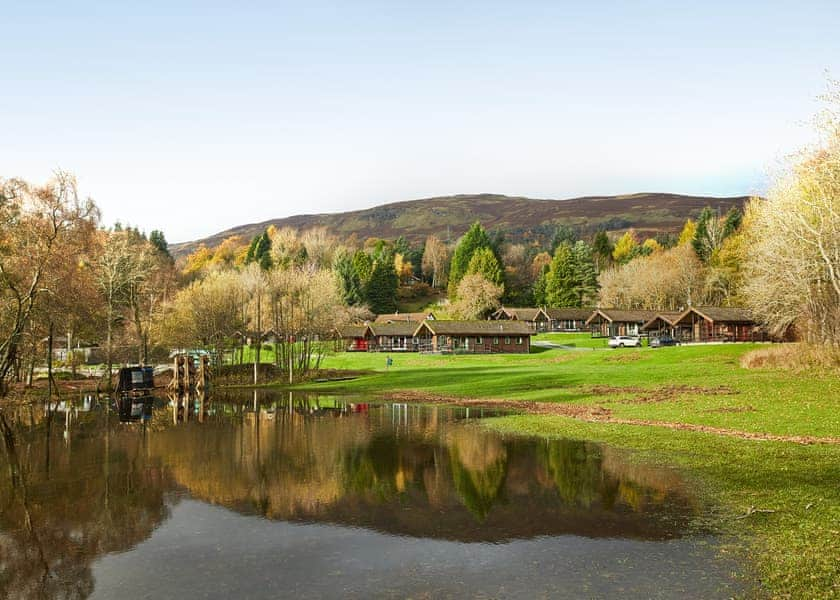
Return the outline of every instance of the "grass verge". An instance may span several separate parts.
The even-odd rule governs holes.
[[[839,437],[840,433],[840,381],[834,372],[811,370],[794,375],[781,369],[745,369],[740,366],[742,354],[763,346],[746,344],[589,352],[542,350],[528,355],[450,356],[392,355],[395,364],[386,370],[384,354],[341,354],[327,358],[325,367],[341,370],[375,370],[375,374],[352,381],[309,386],[320,391],[379,395],[403,391],[416,391],[448,397],[565,403],[608,411],[618,419],[663,421],[785,436]],[[525,414],[490,420],[488,426],[510,433],[595,440],[633,450],[645,458],[680,466],[696,484],[698,492],[716,507],[717,527],[735,536],[766,591],[773,597],[831,598],[840,596],[840,446],[745,440],[692,431],[677,431],[660,427],[585,422],[562,416]]]

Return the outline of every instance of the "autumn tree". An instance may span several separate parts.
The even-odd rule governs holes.
[[[6,395],[8,388],[8,378],[16,362],[24,333],[30,325],[34,312],[50,291],[45,285],[47,274],[58,252],[62,251],[62,243],[74,234],[76,228],[92,222],[99,216],[91,200],[84,201],[79,199],[75,178],[67,173],[59,172],[43,187],[34,187],[20,180],[0,180],[0,396]]]
[[[630,230],[622,235],[616,242],[613,249],[612,256],[613,260],[617,263],[622,264],[629,262],[636,255],[638,244],[634,231]]]
[[[441,288],[445,286],[447,275],[447,268],[450,258],[448,247],[437,236],[429,235],[425,242],[422,261],[422,272],[433,288]]]
[[[480,273],[466,274],[459,283],[457,291],[457,299],[452,305],[451,313],[459,319],[481,319],[500,307],[500,300],[503,293],[503,287],[487,280]]]
[[[827,97],[829,105],[817,121],[820,141],[795,155],[786,171],[779,175],[769,191],[767,201],[753,200],[749,206],[745,236],[745,297],[752,310],[778,334],[784,333],[790,325],[796,324],[805,340],[837,358],[840,348],[840,116],[840,84],[836,83]]]

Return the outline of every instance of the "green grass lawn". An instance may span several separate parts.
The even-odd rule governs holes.
[[[317,384],[318,391],[380,394],[403,390],[413,390],[455,397],[560,402],[607,407],[615,417],[699,424],[750,432],[823,437],[840,437],[840,379],[836,373],[820,372],[793,373],[782,370],[745,370],[738,364],[742,354],[757,346],[746,344],[583,352],[563,350],[538,350],[529,355],[455,356],[392,354],[393,367],[385,369],[385,353],[342,353],[326,358],[324,367],[334,369],[375,370],[374,374],[353,381]],[[755,441],[648,426],[587,423],[564,417],[533,415],[516,415],[488,421],[488,426],[510,433],[598,440],[635,451],[643,458],[679,466],[710,506],[718,529],[734,535],[769,595],[777,597],[840,597],[840,446]],[[776,511],[737,519],[751,507]]]
[[[542,333],[537,335],[532,338],[533,341],[546,341],[561,345],[580,348],[607,349],[607,338],[602,337],[598,338],[593,338],[590,333],[556,333]]]

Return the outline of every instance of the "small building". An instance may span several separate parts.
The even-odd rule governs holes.
[[[426,320],[435,320],[435,315],[431,312],[415,312],[411,313],[398,313],[377,315],[374,323],[414,322],[415,323]]]
[[[375,339],[368,324],[362,324],[360,325],[348,325],[338,328],[337,333],[343,345],[343,350],[352,352],[357,351],[365,352],[371,349],[375,344]]]
[[[417,342],[414,334],[420,322],[415,321],[393,321],[391,322],[379,322],[371,323],[368,328],[373,337],[374,347],[369,349],[393,352],[418,351]]]
[[[543,311],[549,319],[549,330],[555,332],[577,332],[586,331],[586,321],[592,314],[594,309],[590,308],[544,308]]]
[[[642,333],[642,326],[656,315],[655,311],[637,310],[603,309],[599,308],[594,311],[585,322],[590,329],[592,337],[609,337],[621,335],[636,336]]]
[[[527,323],[515,320],[501,321],[464,321],[430,320],[420,323],[414,333],[419,350],[429,352],[452,353],[478,353],[482,354],[499,353],[529,353],[531,336],[535,333]]]
[[[677,325],[676,323],[682,312],[660,312],[644,324],[641,329],[645,334],[655,337],[669,336],[678,340],[687,340],[690,332],[686,331],[686,327]]]
[[[549,330],[550,326],[550,318],[541,308],[501,307],[489,317],[493,320],[502,320],[519,321],[525,323],[535,332],[541,332]]]
[[[686,341],[704,342],[717,341],[733,342],[738,341],[765,341],[769,339],[766,331],[756,323],[747,309],[731,307],[690,307],[677,317],[674,325],[686,332]]]

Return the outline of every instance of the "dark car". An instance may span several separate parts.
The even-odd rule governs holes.
[[[672,346],[676,346],[680,345],[680,341],[670,336],[667,335],[659,337],[654,337],[650,339],[649,344],[650,347]]]

